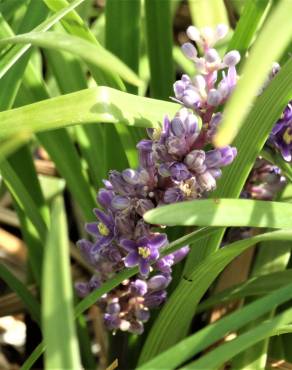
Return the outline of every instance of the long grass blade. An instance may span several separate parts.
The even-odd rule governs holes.
[[[42,298],[43,305],[42,314],[42,324],[46,346],[45,359],[47,369],[80,369],[80,360],[78,346],[73,318],[73,298],[72,283],[70,271],[69,249],[69,245],[67,237],[68,233],[66,222],[65,213],[62,197],[58,196],[53,202],[52,209],[52,224],[48,234],[44,263]]]

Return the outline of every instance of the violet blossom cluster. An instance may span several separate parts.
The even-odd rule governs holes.
[[[199,73],[194,77],[184,76],[174,84],[174,99],[183,106],[172,119],[165,117],[162,128],[148,129],[149,139],[141,140],[137,146],[139,154],[139,169],[126,169],[121,172],[111,170],[108,179],[104,181],[105,188],[99,190],[97,198],[100,207],[94,210],[98,222],[86,224],[86,229],[94,240],[80,240],[77,244],[87,260],[94,268],[96,272],[89,282],[80,282],[75,285],[80,296],[85,296],[126,267],[139,266],[139,274],[124,281],[116,288],[101,297],[98,303],[102,310],[106,327],[111,331],[121,330],[139,334],[143,333],[143,326],[150,316],[149,310],[159,306],[165,301],[167,294],[166,289],[171,281],[172,266],[184,258],[190,248],[186,246],[160,259],[161,252],[168,244],[167,236],[161,230],[161,226],[147,224],[143,218],[144,213],[162,205],[204,197],[210,191],[215,189],[217,180],[221,175],[221,168],[232,163],[236,155],[236,149],[229,146],[218,149],[212,149],[211,140],[221,119],[221,113],[217,112],[218,106],[225,103],[233,90],[237,80],[236,65],[240,58],[237,51],[229,52],[221,59],[213,45],[227,34],[227,28],[221,24],[215,29],[205,28],[200,31],[192,26],[188,28],[187,34],[204,52],[200,58],[194,45],[188,42],[182,46],[184,53],[193,60]],[[222,79],[218,82],[218,72],[227,68],[227,73],[222,72]]]

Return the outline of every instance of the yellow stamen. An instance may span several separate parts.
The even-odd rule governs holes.
[[[287,128],[283,136],[283,141],[284,139],[285,143],[289,145],[292,141],[292,132],[290,128]]]
[[[103,236],[108,236],[110,232],[110,231],[106,225],[100,222],[98,225],[98,229],[99,233]]]
[[[196,191],[194,182],[191,180],[186,180],[185,182],[180,185],[180,190],[184,193],[186,197],[191,197],[196,195]]]
[[[140,255],[144,258],[145,258],[149,257],[150,253],[151,253],[149,248],[147,247],[140,246],[142,247],[138,247],[138,251],[139,255]]]
[[[155,140],[159,140],[162,132],[162,129],[160,128],[155,128],[153,129],[152,138]]]

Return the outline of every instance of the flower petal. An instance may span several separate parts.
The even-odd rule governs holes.
[[[137,249],[137,245],[135,241],[126,239],[122,239],[119,244],[120,244],[120,246],[130,252],[138,250]]]
[[[140,259],[139,264],[139,268],[141,275],[146,276],[149,274],[150,270],[150,266],[148,261],[144,259]]]
[[[126,267],[132,267],[137,265],[139,261],[139,256],[137,252],[136,251],[132,251],[134,252],[129,253],[126,258],[125,257],[124,263]]]
[[[111,229],[113,226],[112,217],[111,217],[100,210],[96,208],[95,207],[94,212],[95,214],[100,221],[109,228]]]
[[[95,222],[91,222],[93,223],[86,223],[85,226],[85,230],[92,235],[97,236],[99,236],[99,232],[98,230],[97,223]]]
[[[165,234],[158,234],[149,240],[148,245],[151,249],[153,248],[158,249],[156,248],[161,248],[163,246],[167,243],[167,235]]]

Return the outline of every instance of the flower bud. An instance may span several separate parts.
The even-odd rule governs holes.
[[[139,199],[136,203],[136,204],[135,208],[137,213],[138,213],[142,218],[144,214],[151,209],[155,208],[154,207],[154,204],[148,199]]]
[[[185,246],[181,248],[173,253],[174,259],[174,264],[178,263],[179,262],[188,254],[190,250],[189,246]]]
[[[186,88],[183,95],[181,99],[184,105],[188,107],[193,108],[201,101],[201,98],[198,92],[194,88],[190,86],[191,87]]]
[[[210,191],[215,189],[216,187],[216,181],[209,171],[207,171],[198,176],[198,182],[203,192],[204,191]]]
[[[167,149],[167,150],[169,154],[177,157],[181,157],[181,156],[185,155],[185,154],[187,150],[185,137],[178,137],[174,136],[169,138],[168,139],[166,143]]]
[[[193,83],[196,88],[197,88],[200,93],[203,92],[205,92],[206,84],[205,78],[201,75],[198,75],[193,78]]]
[[[122,172],[122,176],[123,178],[128,184],[135,185],[139,182],[139,176],[138,172],[132,169],[127,169]]]
[[[110,207],[112,199],[113,199],[114,193],[111,191],[104,189],[100,189],[98,193],[97,200],[100,205],[104,208],[106,208]]]
[[[163,177],[169,177],[170,175],[169,166],[164,163],[160,165],[158,169],[159,174]]]
[[[171,174],[171,176],[174,180],[178,181],[182,181],[187,179],[190,177],[190,173],[188,170],[188,169],[183,163],[175,162],[175,163],[171,165],[169,169]]]
[[[153,291],[156,291],[165,289],[168,285],[170,283],[171,279],[170,275],[156,275],[154,276],[148,280],[147,284],[149,289]]]
[[[114,208],[116,210],[123,210],[129,207],[131,203],[129,198],[122,196],[117,195],[112,199],[111,204],[112,208]]]
[[[171,122],[171,128],[172,132],[174,135],[179,137],[184,135],[185,133],[185,128],[183,123],[181,119],[177,117],[175,117]]]
[[[104,323],[106,327],[110,330],[115,330],[119,328],[120,328],[121,322],[120,318],[116,315],[115,314],[111,314],[105,313],[104,316]]]
[[[147,307],[143,307],[141,308],[137,308],[135,314],[136,317],[139,321],[146,322],[148,321],[150,317],[150,313],[148,308]]]
[[[89,288],[92,290],[98,289],[101,285],[101,280],[97,277],[99,276],[93,275],[90,280],[88,286],[89,284]]]
[[[75,285],[75,289],[79,297],[83,298],[89,294],[90,292],[90,290],[88,286],[88,283],[82,282],[76,282]]]
[[[228,26],[224,24],[221,24],[217,25],[215,33],[216,35],[217,40],[222,39],[227,35],[228,31]]]
[[[114,298],[109,304],[108,302],[107,309],[107,313],[112,314],[118,314],[120,311],[120,304],[118,302],[118,298]]]
[[[222,98],[220,92],[215,89],[211,89],[208,94],[207,101],[207,103],[211,106],[218,106],[220,103]]]
[[[223,61],[224,64],[229,67],[231,66],[235,66],[240,60],[240,55],[238,51],[236,50],[234,50],[229,52],[224,56]]]
[[[204,41],[204,43],[208,46],[212,46],[216,40],[214,30],[210,27],[203,27],[201,30],[201,36]]]
[[[205,158],[205,152],[202,150],[194,150],[191,152],[185,157],[184,162],[190,170],[195,171],[193,172],[201,173],[205,171],[206,167],[204,164]]]
[[[147,293],[148,289],[147,283],[143,280],[140,279],[136,279],[135,281],[131,283],[130,287],[131,291],[132,294],[136,296],[143,296]]]
[[[144,329],[143,324],[139,321],[134,321],[130,323],[130,326],[128,330],[129,332],[134,334],[141,335],[143,333]]]
[[[211,48],[207,50],[205,54],[205,58],[208,63],[213,63],[220,62],[220,57],[216,49]]]
[[[201,39],[199,30],[194,26],[189,26],[186,31],[186,33],[189,39],[191,39],[193,41],[200,41],[200,39]]]
[[[149,294],[145,297],[145,302],[144,300],[145,305],[151,308],[157,307],[164,302],[167,296],[167,295],[166,291],[162,290],[164,291],[156,291]]]
[[[181,48],[185,56],[189,58],[190,59],[194,60],[197,56],[197,51],[194,45],[188,42],[186,43],[184,43]]]

